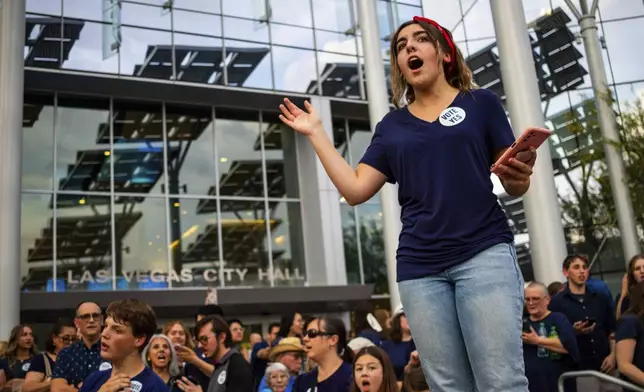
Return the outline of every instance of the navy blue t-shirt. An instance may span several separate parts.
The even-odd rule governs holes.
[[[434,275],[466,261],[482,251],[500,243],[513,242],[513,236],[504,213],[493,190],[490,170],[495,155],[511,145],[515,139],[507,117],[499,99],[494,93],[484,89],[477,89],[470,92],[460,93],[436,121],[428,122],[416,117],[405,107],[388,113],[377,126],[371,143],[360,162],[370,166],[384,174],[390,183],[397,183],[402,225],[397,253],[397,281],[404,281]]]
[[[402,382],[404,379],[404,369],[410,360],[411,354],[416,348],[413,340],[407,341],[395,342],[391,340],[386,340],[382,342],[382,348],[387,354],[391,360],[397,380]]]
[[[5,370],[5,376],[7,380],[16,379],[24,379],[31,366],[33,357],[23,361],[16,361],[10,365],[8,359],[0,359],[0,369]]]
[[[616,344],[617,343],[622,340],[633,339],[636,341],[635,351],[633,357],[633,365],[644,372],[644,328],[637,317],[634,315],[629,314],[622,317],[617,325],[615,337]]]
[[[44,354],[34,356],[32,359],[30,368],[29,369],[30,372],[35,372],[40,373],[46,376],[46,372],[45,359],[49,363],[50,369],[53,370],[55,365],[55,361],[46,353],[42,353]]]
[[[134,392],[167,392],[169,389],[165,382],[149,368],[145,367],[143,371],[131,379],[131,390]],[[108,381],[112,373],[112,369],[102,371],[98,371],[93,373],[87,377],[79,391],[80,392],[96,392]]]
[[[344,362],[331,376],[319,383],[317,381],[318,373],[318,369],[316,368],[309,372],[299,375],[296,379],[292,391],[295,392],[349,392],[353,381],[353,370],[351,364]]]
[[[253,375],[257,383],[263,378],[266,368],[268,364],[268,361],[257,357],[258,352],[263,349],[269,347],[269,345],[266,341],[262,341],[252,346],[251,357],[251,364]]]
[[[529,382],[529,390],[532,392],[556,392],[558,387],[557,384],[559,378],[562,373],[575,369],[575,365],[579,360],[579,354],[576,337],[573,331],[572,325],[566,317],[566,316],[560,313],[552,312],[542,320],[536,322],[528,319],[527,321],[537,334],[540,334],[540,324],[543,323],[546,337],[558,337],[568,354],[563,354],[548,350],[545,350],[545,357],[539,357],[538,352],[539,346],[523,343],[523,352],[525,367],[525,372]]]

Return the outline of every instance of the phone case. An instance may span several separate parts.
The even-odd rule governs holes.
[[[510,158],[514,157],[519,152],[530,149],[531,147],[536,149],[542,144],[551,136],[553,132],[549,130],[541,128],[532,127],[527,129],[505,152],[494,164],[491,169],[493,172],[500,164],[507,164]]]

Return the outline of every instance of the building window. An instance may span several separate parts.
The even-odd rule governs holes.
[[[388,294],[387,270],[385,257],[382,214],[379,196],[377,195],[368,201],[356,207],[351,207],[341,198],[341,211],[342,229],[344,241],[345,261],[348,282],[355,284],[375,284],[374,294]],[[368,122],[357,121],[344,119],[334,119],[334,139],[336,148],[353,167],[357,166],[371,139],[372,133]]]
[[[69,95],[33,95],[25,95],[22,219],[22,265],[23,289],[32,291],[141,290],[158,288],[303,285],[306,280],[299,185],[294,133],[285,131],[275,113],[201,106],[145,102]]]

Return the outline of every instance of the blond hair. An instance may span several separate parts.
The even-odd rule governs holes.
[[[402,107],[401,102],[404,97],[408,103],[414,102],[414,91],[408,84],[398,66],[397,59],[398,52],[397,47],[397,40],[401,30],[406,27],[412,24],[417,24],[425,30],[434,46],[439,53],[452,53],[452,49],[449,43],[441,31],[431,24],[421,20],[414,20],[403,23],[396,31],[391,41],[390,54],[390,84],[392,92],[392,102],[396,108]],[[450,63],[442,64],[442,66],[445,78],[449,85],[463,92],[469,91],[478,87],[473,80],[472,72],[469,68],[459,48],[455,44],[451,32],[443,27],[444,32],[448,35],[451,42],[454,46],[454,54]]]

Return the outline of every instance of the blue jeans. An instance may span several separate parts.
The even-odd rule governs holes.
[[[521,337],[523,301],[523,279],[517,261],[514,245],[503,243],[491,247],[464,263],[437,275],[398,283],[401,299],[419,355],[422,367],[432,392],[528,392],[528,382],[525,376]]]

